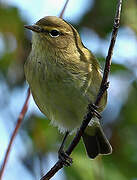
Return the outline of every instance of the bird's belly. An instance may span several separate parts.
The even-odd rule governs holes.
[[[56,126],[62,131],[72,130],[78,128],[80,125],[86,112],[87,104],[88,106],[88,101],[87,99],[78,88],[76,88],[74,84],[70,82],[65,81],[61,79],[60,80],[55,77],[53,78],[49,78],[42,80],[42,78],[35,79],[34,83],[31,84],[31,88],[34,99],[36,103],[42,112],[50,119],[52,124]]]

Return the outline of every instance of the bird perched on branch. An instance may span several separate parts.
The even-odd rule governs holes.
[[[80,126],[85,115],[87,111],[87,107],[89,103],[94,103],[101,83],[102,78],[100,66],[97,60],[93,54],[83,44],[77,31],[73,26],[62,19],[54,16],[48,16],[41,19],[35,24],[30,26],[26,25],[25,27],[33,31],[32,40],[32,49],[28,58],[25,64],[25,75],[28,82],[34,99],[37,105],[42,112],[50,119],[52,124],[58,127],[61,132],[66,132],[66,136],[71,132],[75,132]],[[95,117],[94,117],[89,124],[84,133],[82,137],[89,157],[94,158],[99,154],[110,154],[112,150],[111,146],[101,128],[99,120]],[[105,93],[102,98],[98,107],[98,112],[102,112],[106,106],[107,98],[107,93]],[[59,152],[63,152],[62,145]],[[63,157],[60,154],[59,157]]]

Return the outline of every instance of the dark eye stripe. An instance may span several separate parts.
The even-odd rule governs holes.
[[[51,35],[49,36],[56,37],[60,35],[62,35],[64,34],[58,31],[59,30],[54,30],[54,29],[50,31],[48,30],[46,30],[44,29],[42,27],[40,32],[42,33],[46,33]],[[58,34],[57,35],[57,33],[58,33]]]
[[[51,32],[42,28],[41,31],[41,33],[48,33]]]

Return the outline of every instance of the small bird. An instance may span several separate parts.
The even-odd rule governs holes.
[[[28,82],[35,102],[41,111],[41,112],[45,114],[54,126],[57,126],[60,132],[66,133],[65,140],[68,134],[76,131],[80,126],[87,111],[87,107],[89,103],[94,103],[102,80],[101,69],[99,64],[96,58],[92,53],[92,52],[85,47],[82,42],[79,34],[75,28],[70,24],[64,20],[60,18],[53,16],[46,16],[38,21],[33,25],[27,25],[24,27],[33,31],[32,40],[32,49],[28,58],[24,66],[25,75]],[[100,123],[97,117],[94,117],[90,122],[84,133],[82,137],[87,151],[88,156],[93,159],[99,154],[109,154],[112,152],[112,148],[103,131],[100,125]],[[98,112],[102,112],[106,106],[107,100],[107,93],[105,93],[102,98],[98,107]],[[59,152],[63,152],[63,144],[62,144]]]

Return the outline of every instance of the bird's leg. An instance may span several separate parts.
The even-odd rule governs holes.
[[[70,157],[69,156],[67,153],[65,153],[63,149],[64,149],[64,145],[68,135],[69,135],[69,131],[67,131],[65,135],[61,145],[58,152],[58,156],[59,160],[61,160],[63,164],[63,165],[68,166],[70,166],[72,163],[72,158]]]
[[[89,104],[89,110],[93,113],[94,113],[95,116],[99,119],[101,119],[102,118],[99,112],[97,111],[98,107],[97,106],[93,104]]]

